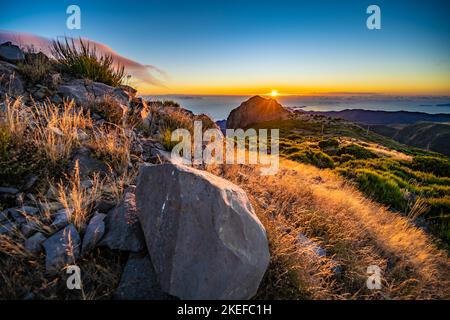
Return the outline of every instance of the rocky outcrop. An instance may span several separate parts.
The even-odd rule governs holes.
[[[253,124],[267,121],[285,119],[289,118],[290,111],[286,109],[275,100],[270,98],[264,98],[260,96],[254,96],[241,104],[238,108],[232,110],[227,119],[226,127],[231,129],[246,128]]]
[[[25,91],[22,79],[18,72],[18,68],[14,65],[4,61],[0,61],[0,98],[7,96],[5,95],[13,96],[17,97],[23,95]]]
[[[166,293],[184,299],[248,299],[254,296],[268,265],[270,256],[265,230],[256,216],[244,191],[230,182],[208,173],[180,165],[168,163],[141,168],[136,189],[136,199],[139,219],[141,223],[150,256],[160,285]]]
[[[14,45],[10,42],[6,42],[0,45],[0,60],[8,61],[9,62],[16,63],[21,61],[25,59],[25,55],[24,53],[18,46]]]
[[[117,88],[101,83],[81,79],[77,79],[59,86],[57,92],[61,97],[69,99],[74,99],[76,103],[85,106],[89,106],[95,103],[102,103],[107,99],[122,106],[128,107],[132,97],[130,93],[124,88]]]
[[[136,212],[136,208],[134,190],[133,188],[128,188],[125,192],[123,201],[116,207],[110,211],[105,219],[106,231],[104,236],[100,243],[100,244],[108,247],[111,249],[116,250],[138,252],[145,248],[144,240],[142,232]]]

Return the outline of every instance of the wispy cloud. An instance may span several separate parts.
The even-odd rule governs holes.
[[[92,45],[96,47],[99,53],[111,55],[116,63],[124,66],[128,74],[132,76],[132,81],[137,83],[138,87],[144,87],[153,86],[166,88],[164,81],[168,79],[168,75],[162,70],[154,65],[142,64],[138,62],[121,55],[113,50],[113,49],[102,43],[88,39],[83,38],[82,41],[87,41]],[[0,43],[10,41],[22,47],[32,47],[36,50],[44,53],[50,56],[50,47],[52,40],[44,37],[29,33],[4,31],[0,31]],[[79,39],[75,38],[75,43],[79,43]]]

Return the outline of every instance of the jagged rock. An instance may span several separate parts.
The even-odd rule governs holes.
[[[105,226],[104,219],[106,215],[102,213],[96,213],[90,221],[88,225],[83,239],[82,248],[82,256],[96,246],[96,244],[100,241],[104,234],[105,230]]]
[[[240,128],[244,129],[248,127],[249,125],[266,121],[285,119],[289,118],[290,111],[286,109],[275,100],[270,98],[264,98],[260,96],[254,96],[241,104],[238,108],[233,109],[228,116],[226,126],[227,128],[236,129]]]
[[[69,221],[69,217],[72,213],[74,209],[68,209],[64,208],[59,210],[55,213],[54,219],[50,227],[55,230],[58,230],[68,225]]]
[[[25,191],[31,188],[37,182],[38,178],[38,176],[31,174],[33,175],[28,176],[24,185],[22,189],[23,190]]]
[[[9,63],[0,60],[0,97],[4,97],[6,94],[17,97],[23,95],[25,91],[22,80],[18,72],[17,67]]]
[[[24,53],[18,46],[14,45],[10,42],[6,42],[0,45],[0,59],[3,60],[10,62],[16,63],[21,61],[25,59],[25,55]]]
[[[0,194],[4,193],[5,194],[10,194],[14,195],[18,193],[19,191],[18,189],[10,187],[0,187]]]
[[[0,222],[2,222],[8,219],[8,216],[7,211],[1,211],[0,214]]]
[[[121,300],[162,300],[167,299],[170,297],[162,291],[157,279],[153,266],[148,254],[142,257],[138,254],[131,253],[122,274],[120,283],[115,293],[114,298]]]
[[[73,224],[70,225],[56,233],[52,236],[43,242],[46,255],[46,271],[49,273],[56,273],[63,267],[68,264],[74,264],[79,257],[80,247],[80,238],[78,233]]]
[[[48,203],[43,203],[39,204],[40,209],[44,212],[53,212],[61,209],[65,206],[59,202],[50,202]]]
[[[57,90],[59,95],[65,98],[74,99],[76,103],[85,106],[89,106],[95,103],[102,103],[106,98],[117,103],[128,107],[131,98],[127,91],[122,88],[115,88],[102,83],[83,80],[81,79],[77,79],[65,84],[59,86]]]
[[[108,169],[107,165],[101,161],[92,157],[90,150],[86,148],[80,148],[75,154],[71,164],[69,170],[73,172],[75,167],[76,162],[78,162],[80,176],[84,178],[89,176],[95,173],[107,173]]]
[[[326,251],[315,243],[315,242],[310,239],[305,235],[303,233],[299,233],[297,236],[297,240],[300,245],[306,248],[311,252],[315,254],[320,257],[325,257],[326,255]]]
[[[111,200],[103,199],[102,199],[96,203],[95,210],[97,210],[99,212],[108,212],[115,206],[115,202]]]
[[[141,223],[150,256],[160,285],[166,293],[184,299],[248,299],[254,296],[269,263],[270,258],[267,238],[264,228],[256,216],[246,195],[242,189],[228,181],[208,173],[181,165],[171,163],[145,167],[141,167],[136,188],[136,197],[139,219]]]
[[[28,237],[38,230],[38,223],[34,220],[30,221],[26,222],[28,223],[22,225],[21,229],[21,233],[26,237]]]
[[[35,215],[39,211],[38,208],[27,206],[21,206],[23,207],[15,208],[11,208],[7,209],[7,210],[16,223],[21,224],[25,223],[27,221],[27,217]]]
[[[134,188],[130,187],[125,192],[123,201],[116,207],[110,211],[105,219],[106,231],[104,236],[100,243],[100,244],[108,247],[111,249],[115,249],[125,251],[139,252],[145,248],[144,240],[141,228],[137,217]]]
[[[16,230],[17,226],[16,224],[10,221],[6,220],[2,222],[0,222],[0,235],[11,235]]]
[[[34,255],[38,255],[42,250],[43,249],[42,245],[46,239],[46,238],[42,233],[38,232],[29,238],[25,240],[24,246],[27,251]]]

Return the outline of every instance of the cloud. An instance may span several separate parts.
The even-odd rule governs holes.
[[[88,39],[83,38],[82,41],[87,41],[92,45],[96,47],[99,53],[111,55],[116,63],[124,66],[128,75],[132,76],[132,81],[137,83],[139,87],[144,87],[153,86],[166,88],[164,81],[169,78],[165,72],[156,66],[147,64],[142,64],[136,61],[130,59],[117,53],[113,49],[102,43]],[[52,40],[47,38],[29,33],[4,31],[0,31],[0,43],[10,41],[22,47],[33,47],[36,51],[40,51],[51,56],[50,47]],[[79,39],[74,38],[75,44],[79,43]],[[64,37],[59,37],[56,39],[61,39]]]

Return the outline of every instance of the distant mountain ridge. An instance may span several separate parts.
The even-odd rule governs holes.
[[[304,111],[311,114],[316,114],[343,119],[354,122],[366,124],[413,124],[419,122],[450,122],[450,114],[446,114],[442,113],[438,114],[432,114],[421,112],[397,111],[367,110],[361,109],[347,109],[340,111]]]

